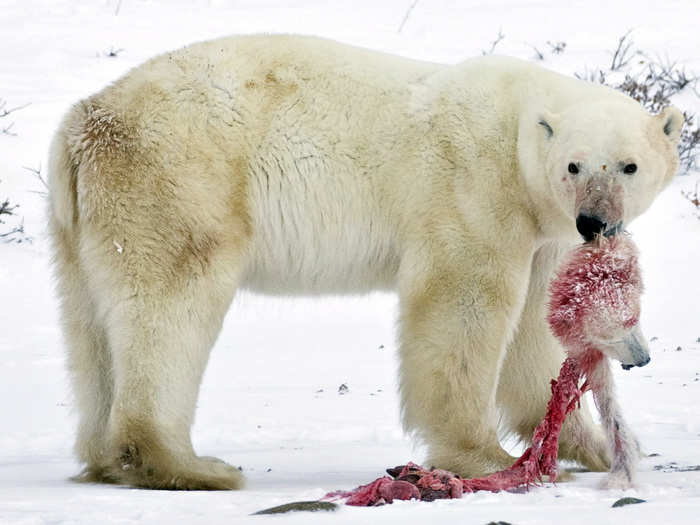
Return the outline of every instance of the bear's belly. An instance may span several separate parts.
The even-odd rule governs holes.
[[[398,267],[398,257],[392,249],[379,243],[366,226],[349,222],[331,229],[326,227],[321,232],[308,217],[293,217],[286,215],[283,222],[276,216],[254,233],[247,270],[242,285],[252,291],[275,294],[331,294],[364,293],[374,290],[394,289]]]
[[[397,234],[378,201],[377,193],[371,184],[344,168],[333,169],[332,163],[326,162],[327,169],[312,170],[306,173],[283,174],[269,169],[263,173],[251,175],[249,182],[250,210],[252,233],[248,262],[242,285],[254,291],[278,294],[363,293],[378,289],[390,289],[394,287],[398,267]]]
[[[242,286],[252,291],[261,293],[302,295],[313,294],[342,294],[365,293],[375,290],[389,290],[394,288],[398,264],[396,257],[387,257],[383,254],[372,253],[372,248],[368,246],[354,246],[343,242],[339,239],[311,239],[303,247],[289,239],[267,242],[262,246],[255,246]]]

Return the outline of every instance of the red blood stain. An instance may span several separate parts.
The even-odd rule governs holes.
[[[557,476],[557,457],[559,436],[566,416],[580,405],[580,399],[584,392],[601,387],[588,381],[596,367],[604,360],[604,355],[586,340],[584,328],[609,319],[610,312],[617,313],[613,320],[622,324],[636,324],[639,313],[639,298],[642,288],[636,249],[630,239],[622,234],[609,240],[603,238],[576,248],[566,260],[550,285],[549,322],[553,332],[566,348],[568,356],[563,363],[558,378],[551,380],[551,395],[544,418],[534,431],[532,444],[510,468],[480,478],[464,479],[450,472],[439,469],[426,469],[412,462],[386,470],[392,477],[385,476],[349,491],[337,491],[327,494],[324,499],[346,499],[345,504],[360,506],[382,505],[397,500],[415,499],[427,501],[450,498],[460,498],[464,492],[512,490],[540,483],[548,475],[553,482]]]

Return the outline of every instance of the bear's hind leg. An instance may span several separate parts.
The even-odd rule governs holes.
[[[106,446],[105,437],[113,393],[112,366],[104,330],[96,315],[96,307],[88,291],[86,276],[79,263],[76,242],[70,233],[53,223],[57,284],[64,338],[67,348],[67,365],[73,389],[75,406],[79,419],[75,445],[76,454],[85,467],[82,473],[73,479],[80,481],[93,481],[106,482],[113,481],[106,475],[104,454]]]
[[[171,225],[160,219],[159,210],[153,207],[150,216],[140,221],[124,221],[119,228],[113,224],[93,227],[83,235],[83,251],[95,289],[99,291],[98,310],[102,312],[111,361],[114,387],[105,438],[104,479],[144,488],[187,490],[237,489],[243,485],[243,477],[239,470],[221,461],[197,457],[192,446],[190,435],[201,380],[209,355],[235,291],[243,265],[243,241],[235,235],[236,228],[228,223],[222,226],[226,233],[196,234],[180,224]]]
[[[109,325],[109,336],[115,371],[115,394],[109,423],[108,442],[112,456],[111,472],[120,482],[140,487],[191,490],[237,489],[243,486],[243,478],[239,470],[223,462],[196,456],[191,443],[190,432],[201,380],[211,348],[218,334],[235,287],[229,268],[217,268],[217,262],[212,262],[203,276],[188,279],[188,283],[157,296],[146,293],[126,300],[112,313]],[[230,263],[224,258],[218,265]]]

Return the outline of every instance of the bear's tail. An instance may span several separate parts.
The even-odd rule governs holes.
[[[82,157],[80,145],[82,132],[87,114],[86,108],[83,103],[78,103],[69,111],[53,138],[49,153],[49,169],[48,176],[50,221],[57,227],[67,233],[73,230],[78,220],[78,210],[77,179]]]

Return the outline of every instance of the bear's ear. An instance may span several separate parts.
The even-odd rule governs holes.
[[[558,126],[558,116],[548,112],[542,112],[538,118],[537,123],[543,130],[546,138],[549,139],[553,136]]]
[[[655,117],[662,127],[664,133],[675,145],[679,140],[684,121],[683,113],[673,106],[667,106],[660,114]]]

